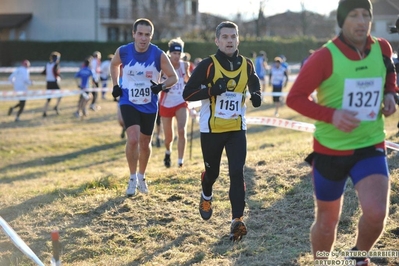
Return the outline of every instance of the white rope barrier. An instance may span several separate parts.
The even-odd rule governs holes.
[[[9,225],[0,215],[0,225],[3,231],[10,239],[17,248],[22,252],[30,259],[38,265],[40,266],[44,266],[43,262],[39,259],[36,255],[18,235]]]
[[[30,100],[35,100],[42,99],[57,98],[78,95],[84,92],[106,92],[112,90],[109,88],[86,88],[88,89],[80,90],[39,90],[17,91],[0,91],[0,101],[7,101]]]
[[[8,91],[0,91],[0,101],[30,100],[44,99],[55,98],[78,95],[84,92],[91,92],[98,91],[96,92],[110,91],[113,89],[109,88],[88,88],[83,90],[29,90],[24,92]],[[278,118],[268,117],[247,117],[247,124],[257,124],[280,127],[295,130],[310,132],[314,132],[314,125],[306,123],[295,121]],[[201,101],[194,101],[188,103],[188,107],[192,115],[196,116],[197,114],[194,109],[201,106]],[[399,151],[399,144],[393,143],[386,140],[386,145],[390,148]],[[275,93],[269,93],[265,92],[267,93],[262,93],[262,95],[284,96],[288,94],[287,92]]]
[[[278,127],[285,128],[293,130],[302,131],[306,132],[313,133],[315,129],[315,127],[313,124],[284,119],[271,117],[247,117],[246,120],[247,124],[258,124],[262,125]],[[399,151],[399,144],[388,141],[385,141],[386,147],[387,147],[394,150]]]
[[[20,92],[22,91],[0,91],[0,101],[5,101],[26,100],[32,100],[52,98],[56,98],[77,95],[83,91],[90,92],[107,92],[112,91],[112,88],[86,88],[88,89],[80,90],[31,90]],[[289,92],[263,92],[261,96],[286,96]],[[189,102],[189,109],[200,107],[201,105],[201,101],[195,101],[193,102]]]

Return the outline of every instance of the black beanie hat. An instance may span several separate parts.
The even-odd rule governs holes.
[[[339,3],[337,11],[337,21],[340,28],[342,28],[342,27],[347,16],[349,12],[356,8],[363,8],[369,11],[371,18],[372,16],[372,5],[370,0],[341,0]]]

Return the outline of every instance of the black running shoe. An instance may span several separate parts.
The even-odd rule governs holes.
[[[199,211],[202,218],[202,219],[207,220],[209,220],[211,217],[213,212],[211,204],[212,199],[210,200],[205,200],[202,195],[202,192],[201,195],[199,207]]]
[[[234,242],[235,241],[239,241],[241,240],[243,236],[247,234],[247,229],[245,224],[243,221],[243,217],[239,217],[241,218],[236,218],[232,221],[231,225],[230,240]]]
[[[160,138],[156,138],[156,147],[159,147],[157,148],[161,147],[161,143]]]
[[[170,168],[171,165],[170,154],[165,154],[164,161],[164,163],[165,167]]]

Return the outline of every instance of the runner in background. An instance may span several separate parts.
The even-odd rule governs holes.
[[[77,85],[82,91],[79,97],[77,109],[78,110],[74,113],[75,117],[79,118],[86,117],[87,115],[87,105],[92,96],[89,92],[83,90],[90,88],[90,80],[93,76],[93,74],[90,68],[90,61],[89,59],[85,59],[83,63],[83,67],[74,75]]]
[[[102,99],[105,100],[106,100],[106,95],[107,91],[104,90],[108,87],[108,82],[110,79],[110,60],[112,60],[113,54],[109,54],[107,57],[107,59],[101,62],[100,71],[101,71],[100,76],[101,83],[103,91],[101,92],[102,94]]]
[[[50,54],[50,60],[46,65],[42,73],[40,73],[46,76],[46,86],[47,90],[60,90],[59,84],[58,83],[61,78],[60,73],[60,61],[61,55],[59,52],[55,51]],[[47,113],[51,98],[48,98],[45,104],[42,117],[47,117]],[[58,116],[59,114],[59,105],[62,98],[60,97],[59,97],[54,108],[54,112],[55,111]]]
[[[30,63],[28,60],[24,60],[19,67],[15,69],[8,79],[13,84],[14,90],[14,91],[19,92],[25,92],[28,90],[28,86],[33,84],[30,78],[30,73],[29,71]],[[19,108],[16,116],[15,121],[16,122],[20,121],[20,116],[22,113],[24,109],[26,102],[26,100],[20,100],[19,103],[14,106],[10,107],[8,112],[8,116],[10,116],[15,108]]]
[[[177,163],[178,167],[182,167],[184,162],[184,157],[187,141],[187,136],[186,134],[188,118],[188,104],[183,98],[182,94],[183,94],[184,87],[190,76],[190,64],[188,61],[182,60],[183,55],[184,43],[180,38],[176,38],[169,41],[168,46],[169,47],[167,53],[174,68],[178,76],[178,82],[170,88],[168,92],[161,92],[159,104],[159,113],[161,117],[161,121],[163,126],[165,151],[164,164],[168,169],[171,165],[171,160],[172,148],[175,135],[174,124],[174,120],[176,121],[177,129],[177,150],[178,156]]]
[[[101,64],[101,54],[99,51],[95,51],[90,62],[90,67],[93,74],[92,80],[93,88],[98,89],[100,86],[99,82],[100,84]],[[92,101],[90,107],[90,109],[94,111],[99,110],[102,108],[97,104],[98,96],[99,92],[94,90],[93,92],[92,90]]]
[[[267,84],[266,80],[267,74],[267,66],[268,68],[267,61],[267,56],[265,51],[260,51],[256,57],[255,60],[255,69],[260,81],[262,96],[262,100],[264,99],[264,95],[266,92]]]

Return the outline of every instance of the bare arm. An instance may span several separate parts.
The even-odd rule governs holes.
[[[395,113],[397,108],[396,105],[395,98],[394,100],[394,96],[392,93],[388,93],[384,95],[383,101],[383,105],[382,114],[386,116],[387,117]]]
[[[121,58],[120,60],[119,48],[118,48],[115,53],[115,54],[112,59],[110,65],[110,73],[113,86],[118,85],[122,85],[120,84],[119,84],[120,66],[122,63]]]
[[[161,70],[167,78],[163,83],[167,88],[168,88],[174,85],[178,80],[178,79],[177,75],[169,59],[165,53],[162,53],[161,56]],[[111,74],[112,76],[112,71]]]
[[[187,83],[189,78],[190,78],[191,74],[190,68],[190,64],[188,62],[184,62],[185,73],[186,73],[184,77],[184,83]]]

